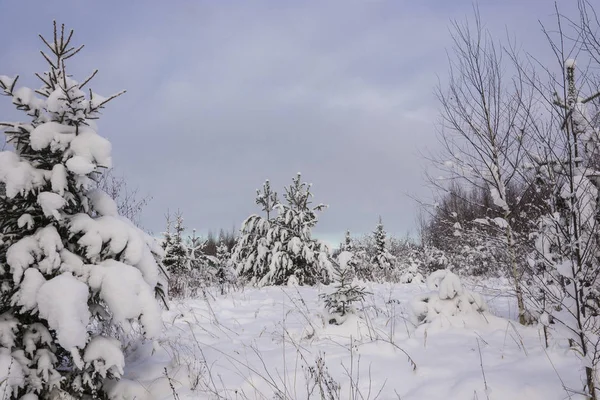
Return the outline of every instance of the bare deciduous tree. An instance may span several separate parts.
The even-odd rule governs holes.
[[[498,228],[502,231],[518,306],[520,323],[526,323],[527,319],[521,284],[522,271],[517,260],[515,232],[512,225],[514,212],[508,193],[509,186],[522,187],[513,183],[522,177],[520,167],[525,156],[526,128],[529,118],[530,94],[516,71],[515,77],[507,77],[506,69],[501,50],[483,27],[477,8],[475,11],[475,25],[454,22],[451,34],[454,44],[449,57],[450,71],[447,87],[438,87],[437,93],[441,106],[441,125],[440,140],[443,146],[443,153],[437,161],[440,168],[446,172],[452,182],[458,181],[488,191],[493,199],[493,206],[501,217],[494,219]],[[439,188],[443,185],[436,180],[432,180]]]
[[[531,148],[530,159],[536,169],[540,187],[549,188],[547,200],[549,212],[540,219],[534,256],[537,272],[531,276],[539,289],[538,297],[533,296],[532,301],[537,301],[545,325],[552,322],[565,328],[571,346],[583,359],[585,366],[587,395],[592,399],[597,399],[597,366],[600,359],[600,257],[600,234],[598,198],[600,182],[598,167],[600,144],[597,109],[592,102],[600,96],[597,86],[600,56],[597,33],[600,26],[594,10],[586,0],[580,0],[579,5],[579,20],[575,21],[563,15],[556,9],[556,29],[543,29],[556,61],[554,69],[532,58],[531,64],[547,76],[545,80],[533,72],[526,74],[529,85],[536,91],[539,99],[539,116],[530,127],[536,146]],[[583,62],[584,68],[578,67],[575,57]]]
[[[122,176],[118,176],[114,174],[114,170],[110,170],[98,177],[100,178],[96,181],[97,187],[105,192],[116,202],[118,210],[120,216],[124,216],[133,222],[136,226],[140,226],[140,220],[142,209],[153,199],[149,196],[140,196],[137,188],[133,189],[128,187],[126,179]]]

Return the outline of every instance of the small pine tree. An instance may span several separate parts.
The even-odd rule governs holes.
[[[381,217],[379,217],[379,222],[373,234],[375,245],[375,254],[372,260],[373,267],[374,269],[373,274],[376,279],[380,281],[391,281],[393,273],[394,258],[387,249],[386,240],[386,232],[385,232]]]
[[[338,257],[338,261],[333,263],[334,292],[320,295],[324,300],[326,309],[329,315],[329,323],[339,325],[346,321],[347,315],[355,312],[354,303],[362,301],[367,293],[363,288],[354,283],[354,273],[352,269],[353,256],[351,252],[342,251]]]
[[[279,203],[277,196],[277,193],[272,190],[270,185],[270,181],[267,179],[263,185],[262,193],[260,190],[257,190],[256,204],[260,205],[262,210],[266,215],[266,219],[270,222],[272,214],[274,212],[275,208]]]
[[[72,46],[73,31],[65,35],[64,26],[58,28],[55,22],[53,40],[41,38],[51,54],[42,53],[50,68],[48,72],[36,75],[42,82],[42,88],[37,90],[16,86],[18,78],[0,77],[0,92],[10,97],[17,109],[25,112],[30,119],[24,123],[0,123],[13,150],[0,152],[0,180],[6,187],[0,198],[0,369],[7,365],[10,376],[7,381],[0,376],[0,391],[4,399],[29,399],[106,398],[104,384],[123,375],[125,364],[122,343],[114,336],[137,327],[147,337],[159,335],[162,323],[159,306],[154,296],[160,272],[156,259],[163,252],[159,244],[126,219],[119,217],[116,203],[93,183],[105,169],[111,167],[111,147],[109,141],[97,134],[96,122],[104,106],[120,94],[104,98],[93,93],[87,86],[97,71],[79,84],[67,72],[65,63],[84,47]]]
[[[185,228],[183,224],[183,220],[182,213],[178,211],[175,216],[176,220],[173,234],[171,236],[171,240],[170,244],[165,250],[165,254],[163,260],[163,264],[166,268],[169,274],[169,294],[176,297],[185,295],[185,288],[189,285],[185,277],[187,273],[191,270],[189,250],[186,244],[183,236]]]
[[[170,246],[165,249],[165,254],[163,259],[163,263],[169,272],[171,274],[180,275],[189,269],[189,253],[183,236],[185,229],[181,212],[176,213],[176,219],[174,231],[171,237],[171,241]]]
[[[229,285],[234,283],[235,279],[235,273],[230,266],[231,262],[231,255],[227,245],[222,239],[219,244],[217,248],[216,264],[216,281],[220,289],[221,294],[225,294],[226,288]]]
[[[161,246],[166,252],[166,249],[171,247],[172,245],[172,224],[171,217],[169,212],[165,215],[166,223],[166,229],[164,233],[163,231],[163,240],[161,244]]]
[[[364,281],[373,281],[373,269],[372,260],[374,252],[373,253],[372,237],[367,235],[359,238],[352,239],[353,259],[355,273],[357,278]]]
[[[189,268],[191,270],[201,270],[206,264],[206,256],[203,250],[205,248],[206,242],[200,237],[196,235],[196,229],[192,229],[192,236],[187,239],[186,247],[188,252]]]
[[[232,250],[231,262],[236,269],[238,276],[246,280],[252,284],[256,284],[267,273],[271,260],[271,242],[268,237],[268,233],[273,225],[271,214],[277,204],[277,193],[272,191],[268,179],[263,186],[263,191],[257,190],[256,204],[261,205],[263,210],[266,214],[266,218],[255,214],[247,218],[243,223],[240,232],[239,238],[236,242]]]
[[[263,205],[267,218],[256,215],[252,215],[243,223],[239,239],[233,250],[232,261],[236,266],[238,275],[253,284],[264,285],[281,285],[294,282],[311,285],[319,281],[329,281],[331,266],[327,246],[312,238],[311,231],[318,221],[316,213],[326,207],[323,203],[311,208],[311,199],[310,185],[301,181],[301,175],[299,174],[287,188],[284,196],[286,203],[273,205],[277,198],[267,181],[263,188],[263,192],[258,191],[257,204]],[[272,217],[269,210],[278,210],[278,216]]]
[[[196,234],[196,229],[193,229],[192,236],[187,238],[186,245],[188,256],[189,267],[185,273],[187,285],[190,289],[188,294],[192,297],[196,295],[199,289],[203,289],[212,285],[216,282],[216,271],[214,265],[215,256],[209,256],[205,251],[209,240],[204,240]]]
[[[354,247],[352,240],[351,235],[349,230],[347,230],[345,234],[344,242],[340,245],[340,250],[343,251],[347,251],[352,252]]]
[[[230,259],[230,253],[228,248],[226,244],[221,240],[217,248],[217,257],[216,255],[219,265],[220,266],[222,266],[227,265]]]
[[[352,240],[349,229],[347,230],[345,235],[344,242],[340,246],[340,253],[337,255],[338,261],[344,251],[345,252],[352,256],[347,258],[346,263],[350,274],[354,277],[358,277],[358,272],[360,271],[360,267],[361,255],[356,253],[361,253],[355,251],[355,247]]]
[[[271,262],[267,272],[260,281],[260,285],[281,285],[295,282],[301,285],[315,285],[318,281],[328,283],[331,277],[331,264],[327,247],[320,242],[312,238],[311,232],[318,220],[316,213],[326,208],[323,203],[311,208],[311,185],[301,181],[301,175],[299,172],[290,186],[286,187],[284,197],[287,203],[276,206],[279,213],[267,235],[271,249]]]

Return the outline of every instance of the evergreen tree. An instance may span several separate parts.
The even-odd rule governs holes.
[[[375,249],[375,254],[372,260],[373,267],[374,269],[373,274],[376,279],[380,281],[390,281],[392,277],[394,259],[387,249],[386,242],[386,232],[385,232],[381,217],[379,217],[379,222],[373,234]]]
[[[169,274],[169,293],[173,296],[183,296],[185,293],[185,288],[189,285],[185,277],[191,269],[189,251],[183,237],[184,230],[182,213],[178,211],[175,216],[176,220],[173,234],[171,236],[170,244],[165,250],[163,263]]]
[[[369,235],[365,235],[365,236],[353,239],[352,238],[353,256],[354,254],[353,260],[356,277],[361,280],[366,281],[373,281],[373,272],[372,259],[374,254],[373,247],[373,238]]]
[[[343,242],[340,246],[340,250],[343,251],[347,251],[352,252],[354,247],[352,241],[351,235],[349,230],[347,230],[345,234],[344,243]]]
[[[174,231],[171,237],[171,243],[165,250],[165,254],[163,260],[163,264],[171,275],[181,275],[190,269],[190,259],[188,249],[185,243],[183,233],[184,235],[185,228],[183,225],[183,218],[181,212],[176,213],[176,219]]]
[[[320,281],[327,283],[331,277],[331,264],[327,247],[320,242],[312,238],[311,231],[318,221],[317,212],[327,208],[323,203],[311,208],[311,199],[313,195],[310,191],[311,185],[301,181],[301,174],[299,172],[297,177],[292,180],[292,184],[285,188],[284,197],[287,203],[276,205],[279,214],[266,235],[271,246],[272,258],[266,275],[259,281],[263,285],[280,285],[295,282],[301,285],[313,285]]]
[[[321,297],[324,298],[326,309],[329,315],[329,323],[339,325],[346,320],[348,314],[355,313],[354,303],[363,300],[366,293],[364,289],[353,282],[354,276],[352,262],[353,264],[353,254],[347,251],[342,251],[338,257],[338,261],[333,263],[334,292],[327,294],[322,294]]]
[[[358,277],[358,273],[360,269],[359,263],[361,260],[361,256],[356,254],[361,252],[355,250],[355,248],[349,230],[347,230],[345,235],[344,242],[340,246],[340,253],[337,255],[338,261],[344,252],[350,255],[345,262],[349,271],[348,273],[353,277]]]
[[[0,91],[11,98],[16,108],[25,112],[30,119],[24,123],[0,123],[5,130],[7,141],[15,150],[0,152],[0,179],[6,190],[0,197],[0,366],[8,366],[9,376],[4,385],[3,398],[52,399],[79,398],[104,398],[103,387],[106,378],[117,379],[124,373],[124,356],[120,341],[110,336],[139,324],[147,337],[156,336],[161,330],[160,309],[154,295],[160,269],[156,261],[162,250],[156,242],[128,221],[118,216],[117,204],[105,193],[93,187],[103,169],[111,167],[111,147],[109,142],[98,134],[94,120],[100,118],[99,110],[121,93],[105,98],[85,89],[97,71],[79,84],[67,73],[65,62],[83,49],[71,45],[73,31],[65,35],[63,26],[58,29],[55,23],[53,41],[40,36],[51,53],[42,53],[50,68],[48,72],[35,75],[43,82],[40,90],[16,86],[18,79],[0,76]]]
[[[234,283],[235,279],[235,273],[230,266],[231,262],[231,255],[228,248],[226,243],[222,239],[217,247],[216,266],[216,281],[220,289],[222,295],[225,293],[225,289],[228,284]]]
[[[187,239],[187,244],[186,246],[188,254],[189,264],[189,270],[199,270],[204,269],[207,263],[205,251],[204,253],[203,249],[205,248],[206,242],[200,237],[196,235],[196,229],[192,229],[192,236]]]
[[[272,191],[268,179],[263,186],[263,191],[257,190],[256,204],[261,205],[263,210],[266,214],[266,218],[255,214],[246,219],[243,223],[240,231],[240,235],[232,250],[231,262],[235,266],[238,276],[255,285],[267,273],[271,260],[271,241],[266,237],[272,226],[271,214],[277,204],[277,193]]]
[[[279,203],[276,192],[272,191],[269,180],[266,180],[263,186],[262,192],[259,190],[257,190],[256,204],[260,205],[263,212],[265,212],[267,221],[270,221],[275,208]]]
[[[222,241],[220,241],[219,245],[217,248],[217,256],[216,256],[220,267],[225,265],[229,262],[230,258],[230,253],[228,248],[226,244]]]
[[[163,231],[163,240],[161,244],[161,248],[162,247],[164,251],[172,246],[172,224],[171,217],[169,212],[165,215],[166,221],[166,229],[164,233]]]
[[[192,236],[187,239],[187,247],[189,263],[189,268],[186,274],[186,279],[187,285],[191,288],[190,295],[194,297],[198,290],[199,289],[209,287],[215,283],[216,279],[216,271],[214,261],[215,257],[207,255],[205,251],[207,241],[196,235],[196,229],[193,229]]]
[[[236,266],[238,275],[253,284],[264,285],[278,285],[287,284],[290,280],[298,283],[311,285],[319,281],[329,281],[331,264],[326,246],[311,237],[311,231],[317,222],[316,212],[320,211],[326,207],[321,204],[311,208],[311,199],[310,185],[301,181],[301,177],[299,173],[291,185],[285,189],[285,204],[272,205],[277,198],[267,181],[262,192],[258,191],[257,204],[261,204],[268,218],[252,215],[243,223],[239,239],[233,250],[232,261]],[[275,218],[269,213],[273,210],[279,211]]]

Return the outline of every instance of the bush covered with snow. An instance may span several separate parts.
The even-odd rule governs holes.
[[[401,283],[406,283],[421,284],[425,282],[425,279],[421,273],[421,266],[419,262],[413,259],[409,259],[407,263],[403,264],[400,264],[397,266],[398,274],[399,275],[397,280]]]
[[[157,260],[162,251],[155,241],[127,220],[118,216],[116,204],[108,195],[94,188],[94,180],[112,164],[110,143],[97,133],[95,120],[106,103],[119,95],[105,98],[83,90],[93,75],[79,84],[66,73],[65,62],[81,49],[71,46],[72,33],[64,36],[64,28],[58,33],[55,25],[54,39],[51,43],[44,40],[52,56],[43,55],[50,65],[50,71],[37,75],[42,82],[42,89],[17,88],[18,78],[0,77],[0,90],[12,99],[13,104],[30,118],[26,123],[0,123],[13,150],[0,152],[0,179],[7,191],[0,196],[0,258],[3,262],[0,266],[0,398],[45,399],[99,397],[106,379],[118,378],[124,373],[124,356],[121,343],[110,336],[129,332],[134,328],[143,331],[146,337],[154,337],[162,331],[161,311],[155,297],[160,270]]]
[[[438,327],[449,326],[463,326],[474,319],[479,320],[482,315],[487,309],[487,305],[484,299],[479,294],[466,290],[463,286],[458,276],[448,270],[438,270],[431,274],[427,280],[427,285],[431,292],[426,294],[417,296],[411,303],[412,320],[415,325],[421,325],[425,324]]]

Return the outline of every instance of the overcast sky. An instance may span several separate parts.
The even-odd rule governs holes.
[[[0,38],[0,75],[22,75],[22,84],[38,86],[32,73],[45,70],[38,33],[50,35],[53,18],[75,30],[75,42],[87,46],[68,66],[79,81],[96,67],[101,71],[91,88],[104,96],[126,88],[127,94],[107,106],[98,131],[112,142],[116,173],[125,175],[130,185],[153,198],[141,217],[144,227],[156,233],[163,230],[166,210],[182,210],[187,226],[203,232],[239,226],[247,216],[258,211],[254,203],[255,191],[267,177],[280,192],[298,171],[313,185],[314,200],[331,206],[323,212],[315,232],[326,241],[336,242],[347,228],[357,234],[372,231],[380,214],[389,233],[400,235],[415,230],[416,203],[407,195],[419,197],[430,195],[423,178],[422,152],[435,151],[437,108],[434,87],[447,72],[446,50],[450,45],[448,31],[451,19],[471,17],[473,2],[460,0],[412,1],[83,1],[39,2],[0,0]],[[479,1],[482,18],[493,34],[503,39],[508,31],[527,49],[534,52],[546,45],[537,20],[552,23],[553,1],[546,0]],[[7,98],[0,98],[0,120],[20,119]],[[562,10],[574,9],[575,0],[559,1]]]

